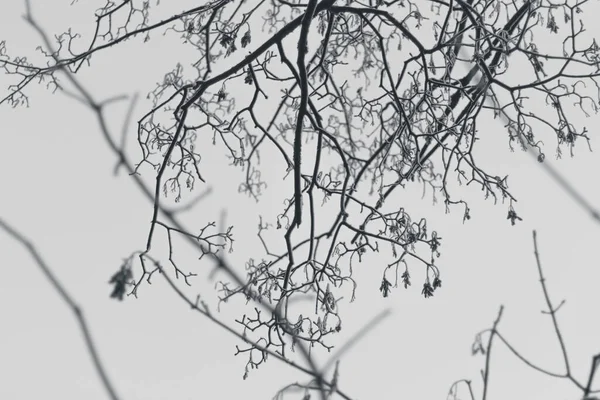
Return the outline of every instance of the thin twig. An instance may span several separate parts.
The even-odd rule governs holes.
[[[538,250],[537,237],[537,233],[534,229],[533,233],[534,253],[537,267],[541,285],[544,296],[545,301],[548,307],[548,313],[551,317],[555,332],[559,342],[561,349],[565,366],[567,376],[571,376],[571,372],[569,360],[565,344],[563,339],[562,334],[557,321],[556,314],[556,310],[553,306],[546,287],[545,279],[543,275],[539,254]]]
[[[503,311],[503,305],[501,305],[497,316],[495,320],[493,325],[488,342],[486,354],[485,370],[483,376],[483,389],[482,400],[487,400],[487,395],[489,384],[489,377],[490,367],[491,353],[494,336],[496,335],[497,329],[497,325],[499,324]]]

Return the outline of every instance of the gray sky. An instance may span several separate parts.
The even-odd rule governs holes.
[[[510,190],[518,197],[517,210],[525,220],[513,227],[506,219],[506,207],[483,200],[479,189],[457,188],[470,201],[472,219],[464,225],[459,210],[445,215],[443,204],[432,205],[429,197],[421,201],[418,187],[405,192],[407,209],[443,236],[440,264],[444,286],[429,300],[420,295],[421,278],[415,272],[413,288],[394,290],[389,298],[383,299],[378,289],[385,260],[372,257],[353,271],[359,284],[355,303],[342,302],[343,329],[334,342],[340,344],[386,307],[392,310],[391,316],[342,358],[339,385],[355,399],[444,399],[453,380],[472,379],[478,394],[482,385],[479,373],[485,359],[470,354],[474,333],[491,326],[501,303],[506,307],[500,329],[524,355],[550,370],[562,372],[561,354],[548,317],[539,312],[544,306],[533,255],[531,231],[537,229],[542,262],[554,303],[567,299],[559,315],[575,375],[585,381],[593,353],[600,353],[600,333],[597,248],[599,227],[560,190],[526,153],[509,151],[502,123],[490,119],[481,145],[486,164],[500,175],[509,174]],[[29,237],[85,311],[106,367],[122,399],[201,399],[271,398],[282,385],[307,378],[273,359],[242,381],[246,357],[233,355],[239,341],[184,305],[158,277],[142,288],[138,299],[129,298],[122,303],[110,300],[108,280],[117,269],[123,257],[144,246],[152,207],[125,175],[111,175],[116,160],[101,137],[92,112],[66,97],[32,86],[30,108],[0,108],[1,129],[0,164],[2,188],[0,215]],[[75,321],[24,249],[2,232],[0,236],[0,262],[4,269],[0,285],[0,311],[3,320],[0,332],[0,398],[13,399],[51,398],[96,400],[107,398],[93,369]],[[142,51],[137,41],[92,60],[92,67],[80,75],[97,98],[151,88],[172,66],[177,53],[157,35]],[[205,200],[196,225],[218,219],[221,207],[227,207],[227,224],[234,224],[235,249],[231,261],[244,260],[254,244],[258,213],[282,204],[268,201],[289,188],[291,180],[274,182],[260,205],[238,193],[239,170],[216,168],[217,158],[206,157],[207,173],[210,179],[232,183]],[[578,394],[567,382],[542,376],[526,367],[496,341],[491,372],[490,399],[517,398],[576,399]],[[576,157],[555,160],[548,140],[548,158],[587,199],[600,207],[600,184],[595,173],[600,167],[600,158],[582,146],[576,148]],[[21,18],[24,10],[21,0],[0,5],[0,38],[6,39],[10,53],[30,54],[40,42]],[[92,6],[56,7],[33,1],[35,12],[43,25],[56,33],[72,26],[75,31],[89,30],[92,22],[76,16],[89,16]],[[193,267],[198,274],[192,292],[215,304],[214,282],[205,282],[212,266],[203,261]],[[246,309],[238,301],[223,306],[220,318],[229,323]],[[588,119],[592,147],[596,149],[598,115]],[[113,129],[118,130],[126,105],[114,106]]]

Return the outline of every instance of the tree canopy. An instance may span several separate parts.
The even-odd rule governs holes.
[[[368,252],[384,253],[389,262],[378,269],[384,298],[399,284],[409,288],[417,270],[421,295],[432,297],[442,285],[441,236],[417,210],[406,209],[397,193],[405,189],[419,187],[427,198],[459,210],[465,221],[471,218],[471,210],[456,184],[479,186],[484,195],[502,203],[513,226],[521,219],[505,175],[482,165],[477,143],[487,135],[481,126],[493,116],[506,125],[508,147],[532,151],[543,164],[550,140],[555,155],[572,154],[577,143],[590,141],[583,117],[597,112],[600,99],[598,81],[600,47],[584,30],[586,0],[557,2],[546,0],[391,0],[214,0],[159,19],[154,16],[160,1],[107,1],[96,13],[93,34],[79,34],[69,30],[53,39],[42,30],[30,9],[26,17],[45,39],[40,49],[46,64],[37,64],[8,50],[10,43],[0,44],[0,64],[15,79],[3,101],[14,106],[28,104],[28,85],[40,81],[52,89],[74,88],[74,96],[95,110],[102,121],[103,110],[115,100],[99,101],[78,86],[77,72],[94,66],[94,56],[133,39],[143,46],[162,34],[182,43],[189,52],[173,62],[173,69],[147,94],[153,105],[138,116],[137,131],[125,133],[136,137],[139,154],[128,154],[117,138],[105,135],[120,162],[154,204],[145,247],[132,252],[111,279],[115,299],[137,294],[154,273],[172,268],[176,276],[191,285],[192,268],[179,265],[172,253],[172,241],[188,240],[229,275],[219,286],[221,302],[240,295],[257,306],[237,322],[259,339],[240,351],[263,350],[260,361],[249,357],[248,367],[260,365],[266,358],[264,349],[283,356],[296,344],[332,348],[327,337],[342,329],[338,300],[353,298],[357,285],[351,270]],[[264,176],[283,178],[286,191],[282,203],[260,218],[257,235],[263,247],[248,255],[244,272],[228,263],[220,254],[232,248],[235,228],[210,223],[193,227],[165,204],[184,202],[188,208],[198,205],[191,196],[219,175],[202,161],[209,152],[219,152],[243,173],[238,191],[263,202],[267,186],[276,182]],[[168,233],[168,266],[150,253],[158,230]],[[313,315],[291,312],[290,303],[300,298],[313,298]],[[190,306],[209,312],[198,299]]]

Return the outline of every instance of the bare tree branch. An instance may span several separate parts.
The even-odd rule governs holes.
[[[51,269],[46,263],[33,244],[25,237],[0,217],[0,227],[10,236],[24,246],[67,307],[71,310],[76,319],[83,337],[86,347],[92,361],[93,365],[108,396],[112,400],[117,400],[120,398],[117,393],[100,358],[98,350],[94,342],[87,320],[81,307],[67,291],[63,284],[59,280]]]

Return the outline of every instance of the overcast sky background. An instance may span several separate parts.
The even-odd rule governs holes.
[[[568,299],[558,315],[576,377],[585,382],[593,354],[600,352],[600,299],[597,251],[600,227],[573,202],[526,153],[509,151],[501,121],[488,119],[480,151],[487,165],[500,175],[509,174],[510,189],[518,199],[516,210],[524,220],[513,227],[506,219],[507,207],[483,200],[478,189],[461,189],[470,202],[472,219],[463,225],[460,210],[445,215],[443,204],[433,205],[429,197],[421,201],[418,187],[406,192],[406,210],[428,220],[428,225],[443,237],[440,263],[444,287],[427,300],[420,293],[422,278],[415,267],[411,289],[396,288],[385,300],[379,290],[384,260],[371,259],[354,270],[359,286],[355,303],[342,303],[343,331],[335,338],[340,345],[375,315],[389,307],[392,314],[342,358],[339,386],[354,399],[444,399],[453,381],[471,378],[479,396],[484,358],[470,356],[474,334],[491,326],[501,304],[506,308],[499,328],[523,354],[541,366],[562,373],[562,357],[549,317],[540,312],[545,306],[536,271],[531,232],[536,229],[548,287],[555,303]],[[108,281],[125,256],[144,247],[152,206],[125,175],[112,176],[116,159],[101,136],[92,112],[69,98],[32,85],[30,108],[0,107],[0,183],[0,216],[32,240],[53,270],[84,309],[103,360],[122,399],[267,399],[288,382],[307,381],[307,377],[273,359],[242,381],[246,357],[233,355],[240,341],[191,310],[158,277],[142,288],[138,300],[112,301]],[[0,281],[0,399],[58,398],[63,399],[106,399],[74,319],[23,247],[2,232],[0,236],[0,261],[3,271]],[[80,77],[97,99],[141,90],[142,96],[172,68],[178,53],[156,34],[143,48],[138,40],[128,42],[120,49],[97,56]],[[223,167],[219,159],[208,154],[204,161],[209,183],[225,182],[203,202],[194,227],[219,218],[221,209],[227,208],[227,224],[234,224],[235,251],[230,260],[242,260],[254,244],[258,215],[282,205],[267,193],[260,204],[237,192],[240,171]],[[489,399],[520,398],[578,399],[579,393],[569,382],[542,376],[516,360],[500,342],[495,343],[491,372]],[[553,160],[552,139],[548,136],[548,158],[590,202],[600,208],[599,156],[582,146],[576,147],[576,157]],[[33,2],[36,18],[51,32],[58,33],[72,27],[74,31],[89,32],[96,2],[68,7],[69,2]],[[0,5],[0,38],[7,41],[9,54],[30,54],[41,41],[22,19],[24,7],[21,1],[13,0]],[[206,282],[212,265],[204,261],[192,267],[198,274],[193,289],[214,305],[214,282]],[[247,309],[234,301],[222,308],[221,318],[229,323]],[[113,132],[118,132],[127,105],[122,102],[110,109]],[[591,116],[588,123],[593,149],[597,148],[599,116]],[[289,190],[290,178],[272,186],[271,191]],[[139,104],[136,118],[145,108]],[[0,75],[3,89],[7,79]]]

